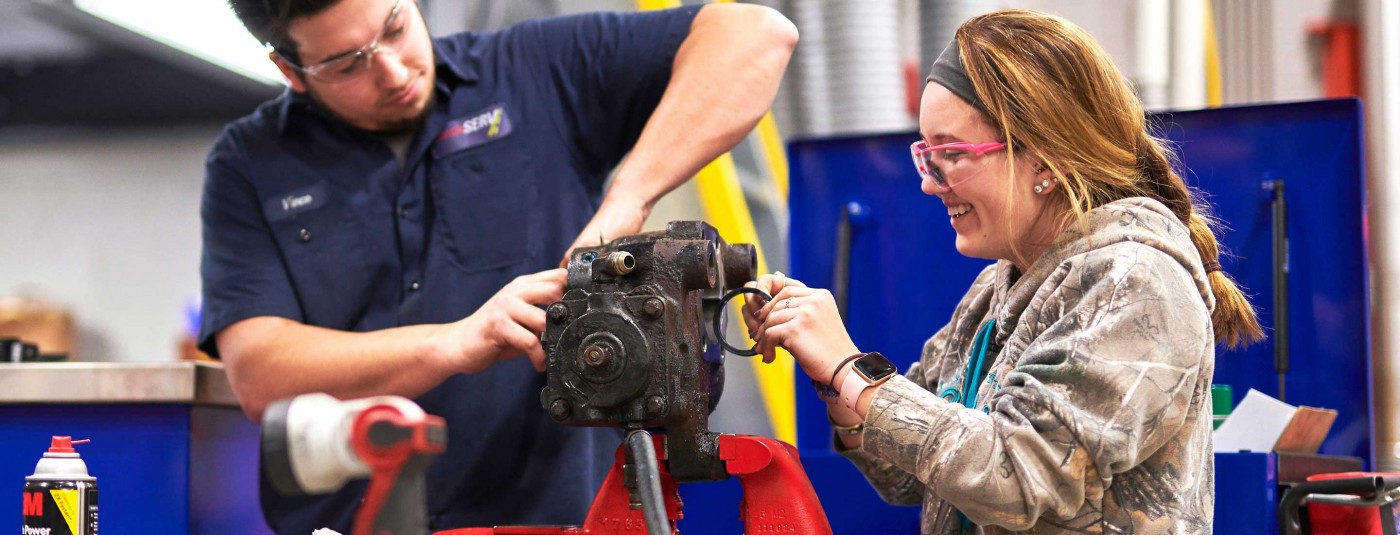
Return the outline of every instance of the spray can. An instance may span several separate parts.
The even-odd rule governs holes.
[[[86,464],[72,446],[88,440],[73,441],[70,436],[52,436],[51,446],[36,465],[35,473],[27,477],[23,494],[23,535],[98,535],[98,492],[96,479],[88,474]]]

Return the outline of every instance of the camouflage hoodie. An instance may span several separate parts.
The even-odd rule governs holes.
[[[954,311],[951,321],[926,342],[920,361],[879,389],[867,413],[862,448],[845,452],[889,503],[923,505],[922,534],[958,533],[960,511],[984,533],[1210,533],[1214,499],[1210,393],[1215,349],[1210,313],[1215,303],[1200,259],[1184,225],[1163,205],[1152,199],[1134,198],[1114,202],[1089,212],[1089,235],[1076,223],[1020,277],[1010,262],[1000,261],[983,271]],[[949,387],[961,387],[976,333],[987,320],[995,320],[996,353],[971,409],[938,396]]]

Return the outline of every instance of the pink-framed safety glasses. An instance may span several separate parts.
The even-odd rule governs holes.
[[[930,146],[923,140],[919,140],[910,145],[910,149],[914,164],[922,178],[931,180],[938,189],[945,190],[952,187],[937,163],[951,163],[964,156],[977,157],[1005,149],[1006,143],[994,142],[976,144],[963,142],[956,142]]]

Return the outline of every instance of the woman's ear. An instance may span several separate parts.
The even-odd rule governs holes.
[[[1033,163],[1033,170],[1038,180],[1043,179],[1048,179],[1055,181],[1060,176],[1068,173],[1067,165],[1061,161],[1052,162],[1049,158],[1044,157],[1039,154],[1029,154]]]
[[[1051,178],[1041,178],[1045,175],[1038,175],[1032,189],[1035,194],[1040,195],[1048,194],[1058,184],[1058,180]]]
[[[1045,160],[1037,158],[1034,168],[1035,174],[1033,178],[1034,182],[1032,188],[1033,192],[1039,195],[1047,194],[1055,188],[1059,182],[1057,175],[1050,170],[1049,163]]]

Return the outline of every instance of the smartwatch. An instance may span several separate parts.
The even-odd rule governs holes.
[[[855,359],[840,388],[840,397],[843,404],[853,410],[862,392],[868,388],[881,384],[893,376],[898,369],[885,357],[877,352],[866,353]]]

